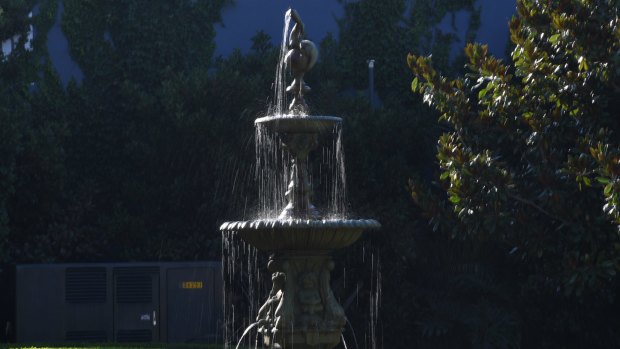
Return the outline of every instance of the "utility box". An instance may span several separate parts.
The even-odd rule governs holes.
[[[16,341],[21,342],[158,342],[181,343],[197,342],[201,343],[216,342],[220,339],[222,323],[222,279],[220,262],[176,262],[168,263],[47,264],[16,265]]]

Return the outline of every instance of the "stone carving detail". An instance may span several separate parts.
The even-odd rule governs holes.
[[[263,336],[264,342],[268,347],[278,348],[292,345],[296,348],[333,348],[340,340],[340,335],[346,322],[344,311],[335,298],[330,286],[330,273],[334,267],[334,263],[329,255],[294,256],[290,254],[270,257],[268,267],[272,274],[273,287],[266,301],[259,311],[257,319],[259,331]]]
[[[324,309],[318,286],[318,278],[317,273],[313,271],[314,272],[303,272],[300,276],[299,281],[300,291],[299,289],[297,299],[301,309],[301,313],[300,324],[302,328],[317,328],[321,320],[320,314]]]
[[[281,304],[286,277],[284,273],[277,272],[272,274],[272,288],[267,301],[263,304],[259,310],[257,317],[260,332],[264,334],[269,333],[275,328],[277,327],[279,318],[276,318],[275,314]]]
[[[325,320],[329,327],[342,329],[346,323],[346,317],[343,309],[337,301],[330,287],[330,273],[333,269],[335,265],[331,258],[327,262],[325,268],[322,269],[321,276],[321,297],[325,306]]]
[[[299,218],[312,219],[318,219],[319,213],[315,206],[310,202],[312,193],[311,188],[311,184],[308,175],[307,163],[308,161],[308,154],[318,146],[318,134],[292,134],[292,135],[282,135],[283,144],[293,156],[290,180],[285,196],[288,201],[287,205],[280,215],[279,219]]]

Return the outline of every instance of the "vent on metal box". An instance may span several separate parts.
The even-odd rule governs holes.
[[[115,268],[116,286],[116,303],[152,303],[152,297],[153,287],[152,280],[153,274],[159,273],[157,268]]]
[[[116,342],[148,342],[152,341],[152,331],[147,329],[141,330],[121,330],[117,331]]]
[[[106,302],[106,269],[103,267],[76,267],[74,268],[67,268],[65,272],[65,300],[69,303],[102,303]]]
[[[106,332],[104,331],[90,330],[92,331],[85,330],[81,331],[67,331],[65,334],[65,341],[86,342],[105,342],[108,340]]]

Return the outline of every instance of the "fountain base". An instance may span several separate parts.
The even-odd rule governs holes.
[[[332,349],[340,342],[346,319],[344,311],[334,296],[330,284],[330,274],[335,265],[329,252],[350,245],[360,238],[364,230],[381,228],[378,221],[370,219],[327,219],[323,220],[297,219],[278,220],[270,219],[261,219],[250,221],[224,222],[220,228],[221,231],[237,234],[246,242],[259,250],[272,252],[268,264],[268,269],[272,275],[272,288],[267,299],[258,312],[256,325],[266,347],[281,349],[293,348],[302,349]]]
[[[330,349],[338,345],[346,321],[346,317],[343,309],[335,298],[330,286],[330,274],[334,267],[332,257],[323,252],[304,252],[296,251],[291,253],[283,252],[270,256],[268,268],[272,275],[273,287],[267,300],[260,309],[257,318],[258,332],[262,334],[264,343],[268,348]]]

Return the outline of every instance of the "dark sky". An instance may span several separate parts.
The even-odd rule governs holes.
[[[481,19],[481,25],[477,34],[476,41],[482,43],[488,43],[490,51],[494,56],[504,56],[506,46],[508,42],[508,22],[512,16],[516,13],[516,0],[480,0],[476,3],[482,4]]]
[[[78,82],[83,79],[83,74],[77,63],[70,57],[69,50],[69,43],[61,28],[61,20],[64,9],[63,4],[60,2],[56,17],[56,21],[48,33],[47,42],[47,48],[53,64],[60,76],[63,85],[66,86],[70,79],[73,78]]]
[[[335,0],[269,0],[265,1],[249,0],[236,0],[235,5],[224,9],[222,16],[223,24],[216,26],[217,33],[216,40],[216,55],[228,56],[235,48],[241,48],[243,52],[247,52],[251,44],[251,38],[257,31],[261,29],[271,36],[274,44],[279,45],[282,38],[284,15],[288,8],[292,7],[299,13],[306,28],[306,37],[317,43],[329,32],[337,34],[338,30],[335,19],[343,16],[343,7]]]
[[[223,24],[216,27],[217,32],[216,41],[216,55],[228,56],[235,48],[241,48],[242,52],[247,52],[251,43],[251,38],[257,31],[261,29],[271,36],[274,44],[278,44],[282,38],[283,19],[285,11],[290,7],[295,8],[300,14],[307,28],[307,37],[318,43],[329,32],[337,34],[338,30],[335,19],[343,16],[343,6],[336,0],[269,0],[265,1],[249,0],[236,0],[234,5],[223,10],[222,17]],[[499,56],[503,56],[508,36],[507,22],[514,12],[516,0],[478,0],[475,6],[482,6],[481,19],[482,23],[477,38],[478,42],[488,43],[493,54]],[[468,25],[470,16],[465,10],[455,13],[455,20],[458,30],[454,31],[451,25],[451,13],[444,18],[439,26],[444,32],[454,32],[462,38]],[[465,43],[461,42],[459,46],[463,47]]]
[[[216,55],[228,56],[236,47],[246,53],[251,44],[251,38],[259,30],[263,30],[272,37],[274,45],[278,45],[282,38],[284,12],[290,7],[295,8],[300,14],[306,26],[306,36],[318,44],[329,31],[337,37],[338,29],[335,20],[343,15],[343,6],[336,0],[236,0],[234,5],[223,10],[222,17],[222,25],[216,25]],[[482,6],[481,25],[476,41],[489,44],[491,53],[503,57],[508,37],[507,22],[514,12],[516,0],[478,0],[476,6]],[[61,31],[60,20],[63,8],[61,3],[55,24],[48,33],[48,51],[64,85],[72,78],[80,82],[83,76],[79,66],[70,58],[67,39]],[[464,10],[453,14],[447,14],[438,27],[445,32],[453,32],[462,38],[469,22],[470,14]],[[465,43],[461,42],[453,46],[453,51],[461,50]],[[452,26],[452,15],[456,24],[456,31]]]

